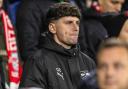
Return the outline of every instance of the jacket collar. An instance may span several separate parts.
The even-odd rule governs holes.
[[[79,45],[77,44],[71,47],[73,48],[69,49],[66,49],[60,45],[56,43],[52,37],[52,36],[49,32],[45,32],[45,34],[44,32],[42,36],[43,42],[42,47],[44,48],[58,53],[61,54],[68,56],[73,56],[78,55],[79,47]]]

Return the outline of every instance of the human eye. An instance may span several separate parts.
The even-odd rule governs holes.
[[[124,67],[123,64],[119,63],[116,63],[114,66],[116,70],[119,70],[123,68]]]
[[[80,25],[80,21],[76,21],[76,24],[79,25]]]
[[[99,64],[97,67],[98,71],[99,70],[105,71],[107,69],[107,65],[105,64]]]
[[[66,21],[65,24],[72,24],[74,22],[70,21]]]
[[[113,0],[110,2],[113,4],[119,4],[119,1]]]

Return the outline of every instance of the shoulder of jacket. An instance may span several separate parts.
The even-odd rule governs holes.
[[[86,53],[80,52],[82,58],[85,63],[86,61],[86,63],[89,67],[91,65],[95,67],[95,63],[92,58],[85,54]]]
[[[86,54],[80,51],[80,55],[85,58],[89,60],[91,60],[93,59]]]
[[[34,59],[43,60],[41,59],[45,60],[46,58],[51,56],[51,51],[46,50],[48,49],[43,48],[35,52],[34,56],[33,57]]]
[[[37,50],[33,56],[34,59],[39,60],[43,58],[44,58],[44,57],[46,54],[47,53],[43,51],[46,51],[43,49],[39,49],[41,50]],[[45,54],[44,55],[44,53],[45,53]]]

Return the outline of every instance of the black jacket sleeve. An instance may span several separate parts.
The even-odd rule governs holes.
[[[16,25],[18,41],[19,50],[21,55],[21,59],[24,60],[26,60],[30,58],[37,50],[41,48],[42,41],[41,40],[42,36],[41,38],[41,33],[45,32],[47,29],[45,19],[46,13],[50,5],[57,2],[53,1],[55,0],[22,0],[22,1],[19,6],[17,11],[16,18]]]
[[[37,88],[46,89],[47,89],[47,74],[44,60],[46,59],[44,59],[40,56],[40,52],[37,53],[38,56],[35,56],[34,54],[34,58],[30,60],[27,60],[25,64],[24,63],[23,74],[21,80],[20,87],[21,89],[24,88],[26,89],[30,87],[30,89],[33,87],[35,87],[35,89]]]
[[[40,33],[41,26],[41,22],[42,24],[41,20],[43,16],[43,14],[39,9],[34,1],[34,0],[29,1],[31,0],[26,1],[28,0],[23,0],[23,3],[22,1],[17,11],[16,20],[17,24],[16,22],[17,35],[18,39],[18,43],[21,55],[22,60],[26,60],[30,57],[29,56],[33,55],[36,50],[38,49],[39,39],[41,32]]]

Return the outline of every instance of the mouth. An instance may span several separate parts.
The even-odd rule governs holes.
[[[78,37],[78,33],[74,33],[76,34],[71,34],[71,36],[73,36]]]
[[[114,81],[110,80],[109,82],[109,80],[104,83],[108,86],[112,86],[116,84]]]
[[[76,39],[78,39],[78,35],[72,35],[71,38]]]
[[[70,35],[73,37],[78,37],[78,35]]]

